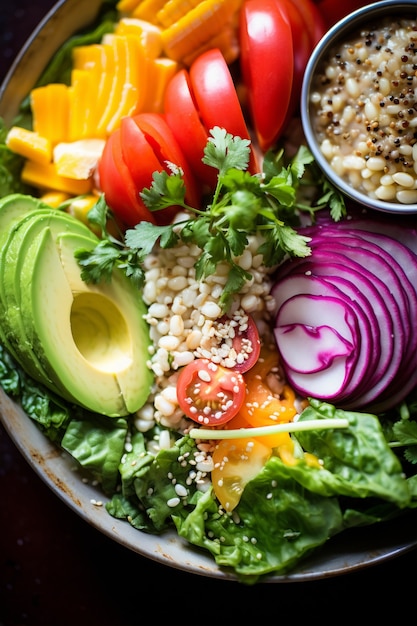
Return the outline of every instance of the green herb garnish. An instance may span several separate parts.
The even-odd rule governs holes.
[[[157,243],[163,248],[173,247],[179,242],[198,245],[202,252],[195,266],[197,280],[203,280],[215,273],[218,264],[225,261],[230,267],[229,276],[218,305],[226,312],[233,298],[251,278],[251,274],[239,265],[239,259],[248,245],[250,234],[262,234],[264,240],[258,250],[266,267],[272,267],[280,263],[286,255],[300,257],[309,256],[308,238],[297,233],[292,223],[299,225],[297,209],[312,210],[298,203],[297,193],[307,166],[313,162],[313,156],[303,145],[287,165],[284,161],[284,150],[266,155],[262,174],[251,174],[248,170],[250,154],[250,141],[227,133],[225,129],[213,127],[204,152],[203,162],[218,170],[217,184],[211,199],[203,209],[190,206],[185,201],[186,191],[181,170],[174,166],[170,166],[170,172],[154,172],[152,185],[139,194],[151,212],[174,206],[182,208],[188,216],[183,221],[164,226],[142,221],[125,233],[123,242],[109,235],[107,225],[111,212],[102,198],[89,214],[90,221],[101,228],[102,240],[93,251],[79,250],[76,255],[82,270],[82,278],[88,283],[110,278],[114,267],[119,267],[141,287],[144,281],[143,261]]]

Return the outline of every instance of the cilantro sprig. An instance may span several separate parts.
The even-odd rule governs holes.
[[[87,282],[110,280],[113,269],[119,266],[140,288],[144,281],[143,261],[159,242],[160,248],[171,248],[179,242],[196,245],[202,250],[195,266],[196,280],[203,280],[215,273],[219,263],[226,262],[230,269],[219,304],[226,312],[234,297],[251,278],[251,274],[239,265],[239,258],[249,243],[249,235],[262,233],[263,241],[258,251],[267,267],[274,267],[287,255],[301,257],[309,255],[308,239],[298,233],[293,225],[297,224],[297,209],[311,211],[311,206],[298,203],[298,191],[307,166],[313,162],[313,156],[303,145],[289,162],[285,163],[283,150],[265,155],[262,174],[251,174],[248,170],[250,159],[250,141],[230,134],[220,127],[213,127],[204,152],[203,162],[218,170],[217,183],[210,201],[201,209],[186,203],[186,190],[181,170],[170,163],[169,171],[154,172],[151,186],[142,190],[140,197],[152,213],[175,205],[183,209],[187,217],[181,222],[162,226],[142,221],[122,235],[120,240],[109,234],[108,223],[112,216],[103,196],[89,214],[89,220],[101,229],[102,239],[92,251],[78,250],[76,256],[82,269],[82,278]]]

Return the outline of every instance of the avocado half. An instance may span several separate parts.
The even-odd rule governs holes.
[[[153,380],[152,374],[147,365],[150,341],[148,327],[144,319],[146,308],[141,295],[122,271],[114,270],[111,281],[95,285],[84,282],[81,277],[81,270],[75,258],[75,251],[80,248],[93,249],[100,240],[87,227],[70,215],[52,208],[29,196],[16,194],[0,200],[0,340],[27,373],[62,397],[97,413],[115,417],[134,413],[146,402]]]

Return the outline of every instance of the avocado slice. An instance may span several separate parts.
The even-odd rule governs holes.
[[[28,331],[30,327],[23,323],[20,314],[20,276],[23,262],[31,247],[36,239],[36,235],[43,229],[49,227],[56,238],[61,232],[74,231],[91,238],[95,245],[99,240],[86,226],[71,216],[50,207],[42,207],[25,214],[13,224],[8,237],[1,251],[0,262],[0,317],[5,344],[11,353],[24,367],[29,375],[41,382],[47,381],[52,382],[42,367],[32,347],[32,337],[28,336]],[[54,391],[63,392],[59,388]]]
[[[47,374],[56,386],[62,386],[77,403],[92,411],[110,416],[122,416],[136,411],[144,404],[149,394],[153,378],[146,363],[150,341],[148,327],[143,318],[146,309],[139,292],[120,270],[115,270],[111,281],[95,285],[85,283],[81,278],[81,270],[74,256],[75,251],[80,248],[91,248],[95,245],[91,238],[74,233],[64,233],[55,238],[48,226],[39,232],[22,263],[21,282],[21,303],[20,312],[23,325],[30,327],[29,333],[33,338],[33,349]]]
[[[6,243],[12,230],[14,230],[15,225],[26,215],[30,212],[45,209],[51,210],[51,207],[28,195],[15,193],[17,194],[11,194],[0,199],[0,268],[4,266],[3,257]],[[13,357],[15,356],[11,347],[8,342],[3,329],[3,321],[0,324],[0,340]],[[2,296],[1,294],[2,280],[0,280],[0,300]],[[0,320],[3,320],[2,310],[0,312]]]

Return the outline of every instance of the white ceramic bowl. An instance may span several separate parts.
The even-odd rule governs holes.
[[[84,482],[82,471],[74,471],[74,461],[45,437],[34,422],[0,388],[0,418],[6,430],[23,456],[49,487],[64,503],[83,519],[99,531],[130,550],[172,568],[180,569],[193,574],[226,580],[238,580],[235,575],[218,567],[210,556],[205,554],[186,543],[173,531],[166,532],[162,536],[150,535],[135,529],[127,522],[113,518],[106,511],[104,506],[97,506],[93,503],[101,500],[104,505],[108,499],[90,482]],[[409,551],[417,545],[415,515],[411,514],[398,520],[366,529],[359,529],[336,537],[325,545],[316,553],[299,565],[288,575],[267,576],[264,583],[302,582],[330,577],[376,564]],[[49,60],[67,38],[93,21],[101,4],[100,0],[60,0],[31,36],[14,63],[0,89],[0,114],[9,125],[18,111],[19,106],[45,68]]]
[[[400,16],[417,18],[417,3],[413,0],[404,0],[399,2],[395,0],[385,0],[364,6],[342,19],[329,30],[317,45],[313,52],[306,69],[303,82],[301,98],[301,116],[304,133],[310,149],[320,167],[332,183],[349,198],[370,208],[389,213],[406,214],[417,213],[417,203],[410,204],[374,199],[369,196],[364,192],[360,192],[335,172],[321,150],[314,128],[315,109],[310,100],[310,96],[316,75],[331,49],[348,38],[350,34],[355,34],[362,25],[369,25],[377,28],[382,18],[391,17],[396,18]]]

